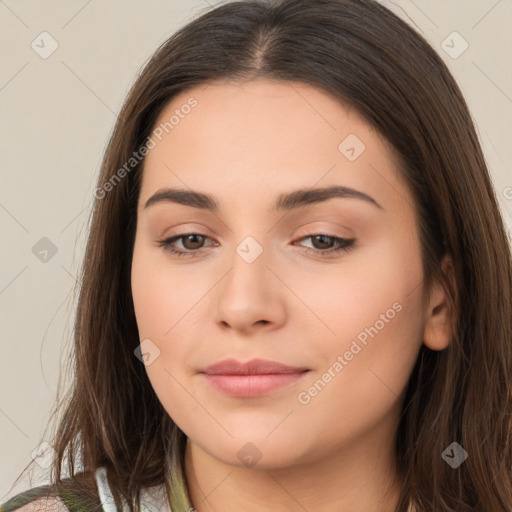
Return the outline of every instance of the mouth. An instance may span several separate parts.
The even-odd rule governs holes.
[[[256,359],[243,363],[237,361],[233,359],[226,359],[208,367],[199,372],[214,389],[230,396],[242,398],[258,397],[292,384],[303,378],[310,371],[308,368],[291,366],[274,361]]]

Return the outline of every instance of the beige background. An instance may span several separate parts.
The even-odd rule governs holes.
[[[120,106],[138,70],[153,52],[171,33],[215,2],[207,1],[154,0],[145,2],[96,0],[56,2],[0,0],[0,39],[3,50],[0,77],[2,187],[0,193],[0,222],[3,239],[1,246],[0,299],[3,356],[0,361],[0,502],[43,480],[22,480],[14,489],[10,487],[41,441],[57,389],[61,351],[70,344],[74,302],[73,291],[82,257],[89,214],[101,158]],[[511,135],[512,131],[512,0],[399,0],[382,2],[424,34],[452,70],[471,108],[508,228],[512,227],[512,153]],[[455,60],[440,45],[455,30],[469,43],[468,49]],[[44,30],[58,42],[58,49],[45,60],[30,46]],[[32,247],[43,237],[50,238],[58,252],[44,263],[33,254]]]

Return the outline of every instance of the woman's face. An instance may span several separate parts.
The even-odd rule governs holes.
[[[277,83],[262,80],[241,84],[218,82],[181,93],[164,109],[155,125],[143,171],[132,270],[132,293],[147,374],[164,408],[197,448],[226,464],[277,468],[318,459],[365,442],[369,452],[397,429],[401,397],[423,341],[428,305],[422,302],[423,274],[413,198],[397,173],[390,151],[380,136],[361,117],[318,89],[298,83]],[[270,367],[253,370],[260,375],[240,376],[225,368],[216,376],[204,374],[208,366],[230,358],[242,363],[258,358],[298,368],[288,375]],[[163,247],[160,241],[187,235]],[[196,193],[210,196],[210,201],[192,196]],[[169,252],[173,249],[187,253],[180,256]],[[337,194],[323,191],[338,186]]]

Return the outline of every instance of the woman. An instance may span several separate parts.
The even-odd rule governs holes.
[[[254,0],[224,4],[205,13],[174,34],[151,58],[127,97],[106,152],[95,196],[94,215],[87,246],[75,327],[75,384],[55,434],[52,485],[26,491],[0,507],[1,512],[59,506],[72,510],[216,510],[504,511],[512,508],[511,414],[512,410],[512,262],[504,225],[468,108],[454,80],[436,52],[404,22],[374,0]],[[72,477],[61,478],[65,460]],[[84,469],[75,475],[77,453]]]

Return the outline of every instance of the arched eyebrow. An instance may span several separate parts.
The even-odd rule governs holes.
[[[302,189],[280,194],[268,210],[269,212],[296,209],[304,206],[323,202],[333,198],[351,198],[364,201],[382,210],[385,210],[374,198],[363,192],[344,186],[330,186],[332,187]],[[214,212],[218,212],[219,208],[219,203],[213,196],[200,192],[188,189],[174,188],[161,188],[150,197],[146,202],[144,208],[147,208],[155,204],[168,202],[180,204],[196,208]]]

